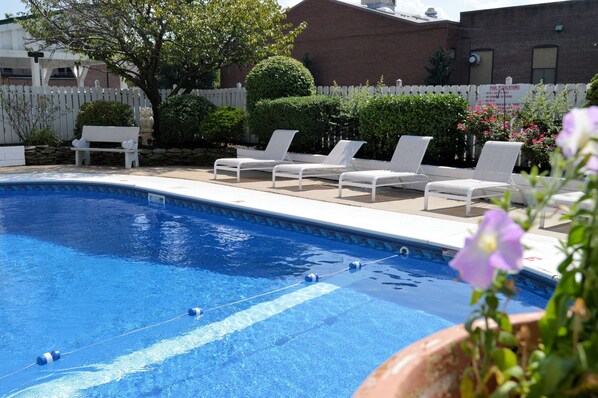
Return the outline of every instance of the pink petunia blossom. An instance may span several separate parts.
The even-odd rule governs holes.
[[[563,129],[557,137],[556,140],[557,145],[561,148],[564,156],[570,158],[580,155],[581,156],[591,155],[586,167],[587,172],[598,172],[598,143],[593,140],[598,138],[598,105],[583,109],[573,109],[563,117]]]
[[[449,262],[449,266],[458,271],[462,279],[475,287],[484,289],[490,286],[497,270],[502,270],[510,272],[517,272],[522,269],[523,246],[520,241],[524,233],[522,228],[509,218],[506,212],[499,210],[489,210],[485,215],[476,233],[473,237],[466,238],[464,246],[457,254],[454,259]]]

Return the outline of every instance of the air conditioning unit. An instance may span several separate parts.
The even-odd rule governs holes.
[[[473,66],[474,65],[479,65],[481,59],[479,54],[475,53],[473,53],[469,55],[468,59],[468,63]]]

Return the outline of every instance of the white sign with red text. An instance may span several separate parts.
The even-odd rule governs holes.
[[[530,92],[532,85],[530,84],[512,84],[510,85],[483,85],[479,86],[479,101],[482,105],[495,104],[500,106],[504,105],[509,106],[520,106]]]

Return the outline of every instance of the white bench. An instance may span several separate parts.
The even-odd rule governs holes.
[[[81,166],[84,161],[89,166],[90,164],[90,152],[109,152],[124,153],[125,157],[125,168],[139,167],[138,143],[139,131],[139,127],[94,126],[83,126],[82,135],[82,139],[73,141],[74,146],[71,150],[75,151],[76,157],[75,162],[76,166]],[[118,143],[120,147],[114,148],[89,147],[92,142],[111,143]],[[132,148],[124,148],[120,145],[129,140],[133,142]]]
[[[25,165],[26,163],[25,159],[24,146],[10,146],[6,147],[0,147],[0,166],[16,166]]]

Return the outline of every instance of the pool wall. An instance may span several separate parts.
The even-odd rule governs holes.
[[[219,202],[190,198],[186,196],[163,191],[137,187],[125,186],[117,184],[67,181],[63,182],[22,182],[0,183],[0,192],[46,191],[44,192],[98,192],[133,197],[145,200],[152,205],[148,198],[150,194],[159,195],[165,199],[164,205],[196,210],[208,213],[301,233],[390,252],[395,253],[402,253],[406,248],[410,257],[421,260],[447,264],[452,259],[456,252],[453,248],[445,248],[377,234],[371,232],[366,233],[343,227],[285,216],[278,215],[268,212],[253,210]],[[531,291],[544,298],[549,298],[556,284],[554,279],[525,269],[514,277],[517,285]]]

